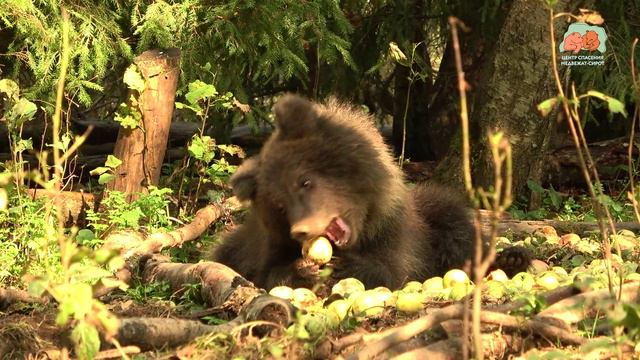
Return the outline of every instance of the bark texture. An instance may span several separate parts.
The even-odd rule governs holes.
[[[514,0],[511,5],[492,51],[483,58],[483,63],[478,70],[476,85],[467,95],[471,100],[470,117],[472,135],[472,164],[476,184],[485,187],[493,183],[493,166],[487,138],[488,133],[498,130],[504,132],[512,145],[513,157],[513,185],[515,195],[524,190],[528,179],[541,180],[544,167],[544,155],[549,149],[555,128],[553,117],[543,118],[537,113],[536,104],[555,95],[556,91],[553,80],[549,31],[549,12],[542,4],[535,0]],[[441,179],[461,179],[460,152],[453,143],[447,160],[442,162],[436,172]],[[566,27],[566,22],[556,20],[555,25],[556,37],[561,37]],[[555,8],[556,12],[571,10],[567,1],[560,1]]]

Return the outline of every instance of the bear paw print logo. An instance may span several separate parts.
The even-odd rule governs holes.
[[[603,54],[606,50],[605,40],[607,40],[607,36],[603,28],[599,26],[591,25],[584,23],[572,23],[564,36],[564,38],[560,45],[560,52],[569,52],[576,54],[583,50],[591,52],[598,51]]]

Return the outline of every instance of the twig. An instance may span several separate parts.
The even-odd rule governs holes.
[[[635,189],[633,165],[633,154],[635,134],[635,129],[636,123],[640,114],[640,106],[636,104],[634,112],[630,134],[628,150],[628,169],[630,185],[629,200],[631,201],[634,213],[637,221],[640,222],[640,212],[636,196]],[[636,95],[640,94],[640,83],[638,83],[637,78],[635,62],[635,49],[639,40],[638,38],[635,38],[631,48],[630,64],[630,68],[633,81],[633,86],[636,92]]]
[[[563,110],[566,117],[578,157],[581,171],[585,179],[593,205],[601,235],[603,242],[604,253],[607,266],[607,273],[609,290],[613,292],[613,287],[611,261],[611,254],[608,236],[607,229],[603,221],[601,205],[597,198],[589,170],[587,167],[580,141],[576,128],[576,123],[579,127],[579,121],[574,121],[573,115],[569,107],[569,102],[565,94],[560,77],[558,69],[554,23],[554,12],[552,8],[549,8],[549,21],[551,57],[554,78]],[[592,170],[596,172],[595,166]]]
[[[98,353],[94,358],[96,360],[114,359],[123,357],[123,355],[136,354],[141,352],[140,348],[136,346],[126,346],[121,348],[105,350]]]
[[[537,319],[526,319],[500,313],[494,312],[483,311],[481,315],[482,321],[485,323],[497,325],[507,328],[518,329],[543,336],[553,341],[557,340],[564,344],[573,345],[581,345],[587,340],[580,336],[574,335],[566,330]]]

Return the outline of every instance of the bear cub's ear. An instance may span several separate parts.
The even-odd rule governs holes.
[[[256,157],[252,157],[245,160],[239,167],[230,179],[231,186],[236,197],[241,201],[251,201],[255,199],[257,188],[257,181],[256,179],[259,168],[259,159]]]
[[[277,128],[281,137],[286,138],[293,139],[302,137],[314,131],[316,127],[316,123],[318,115],[314,107],[312,102],[298,95],[292,94],[286,94],[274,105],[273,109],[276,119]]]

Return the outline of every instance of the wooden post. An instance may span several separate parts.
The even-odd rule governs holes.
[[[125,192],[129,201],[135,199],[135,193],[146,192],[149,185],[158,185],[161,167],[166,149],[174,105],[175,94],[180,73],[180,49],[173,48],[165,51],[157,50],[149,50],[135,58],[134,62],[145,79],[146,87],[140,97],[143,118],[141,128],[131,129],[120,128],[114,151],[114,155],[124,162],[116,170],[116,179],[109,184],[108,189]]]

